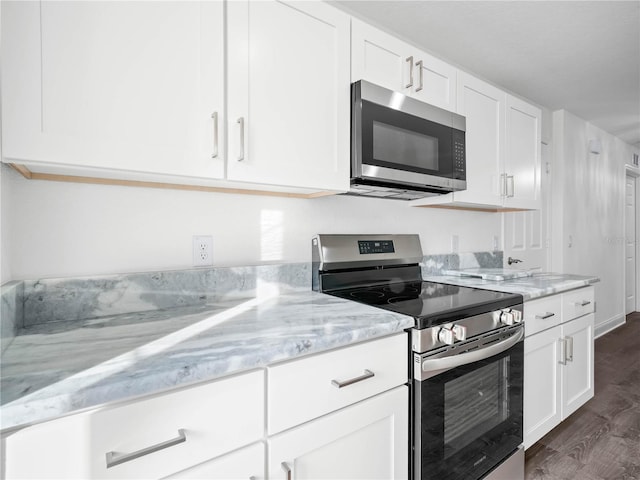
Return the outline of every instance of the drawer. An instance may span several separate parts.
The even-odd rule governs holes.
[[[93,413],[90,420],[92,433],[90,447],[92,477],[107,478],[156,478],[166,476],[261,439],[264,431],[264,372],[260,371],[241,375],[170,393]],[[124,456],[162,445],[164,441],[169,446],[106,469],[106,452],[114,452],[114,461]]]
[[[132,479],[137,478],[163,478],[235,449],[262,439],[264,428],[264,372],[257,371],[144,399],[67,416],[23,429],[3,439],[5,478],[85,479],[90,478]],[[116,460],[127,454],[140,453],[147,453],[107,469],[106,463],[107,453],[114,452]],[[164,448],[151,452],[154,448],[164,444]]]
[[[563,318],[563,323],[579,317],[595,311],[595,296],[594,287],[591,286],[568,292],[562,294]]]
[[[408,382],[408,335],[404,333],[285,363],[268,368],[268,433],[273,434],[323,415]]]
[[[561,324],[562,304],[562,300],[561,295],[552,295],[550,296],[524,302],[525,335],[529,336],[536,333]]]

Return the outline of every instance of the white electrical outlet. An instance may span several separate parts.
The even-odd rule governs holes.
[[[212,236],[193,236],[193,266],[213,266],[213,247],[212,245],[213,241]]]
[[[453,234],[451,237],[451,250],[453,254],[457,254],[459,251],[459,239],[458,235]]]

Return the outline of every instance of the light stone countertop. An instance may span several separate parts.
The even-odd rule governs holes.
[[[22,329],[2,355],[0,426],[3,430],[51,419],[79,410],[160,392],[272,364],[278,362],[404,331],[415,325],[412,317],[314,292],[279,293],[275,291],[248,298],[213,302],[202,305],[117,315],[95,319],[45,323]],[[599,281],[596,277],[556,274],[535,274],[529,277],[498,281],[456,276],[428,276],[424,280],[522,294],[526,300],[586,286]]]
[[[74,411],[154,393],[272,364],[278,362],[404,331],[414,325],[414,318],[323,294],[311,291],[268,295],[204,305],[121,315],[84,321],[56,322],[30,327],[17,335],[2,357],[1,400],[0,419],[3,430],[60,416]]]
[[[566,274],[546,273],[541,272],[520,278],[513,278],[505,280],[493,280],[455,275],[427,276],[424,280],[469,287],[493,290],[502,292],[522,294],[525,301],[587,286],[599,282],[599,278],[594,276],[586,276]],[[496,273],[498,269],[492,269],[493,279],[498,277]]]

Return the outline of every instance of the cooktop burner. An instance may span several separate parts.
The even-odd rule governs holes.
[[[522,302],[522,297],[517,294],[506,293],[425,281],[403,282],[365,287],[339,289],[325,292],[338,297],[349,299],[395,312],[412,316],[416,319],[416,328],[421,329],[498,309],[505,308]]]

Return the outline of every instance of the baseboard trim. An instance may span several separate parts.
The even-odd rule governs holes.
[[[596,339],[605,334],[625,324],[625,315],[618,315],[596,325],[595,324],[594,335]]]

